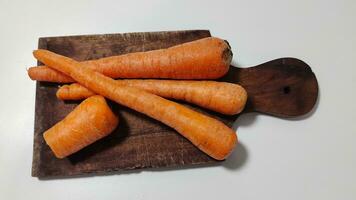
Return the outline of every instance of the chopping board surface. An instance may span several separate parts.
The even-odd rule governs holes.
[[[37,82],[36,95],[34,144],[32,176],[43,178],[65,176],[80,175],[90,173],[101,173],[115,171],[148,168],[191,166],[216,163],[220,162],[209,157],[198,149],[174,130],[163,124],[142,114],[109,101],[110,105],[120,120],[118,128],[107,137],[64,159],[57,159],[45,142],[42,135],[48,129],[62,119],[80,103],[79,101],[64,102],[57,99],[55,94],[59,85],[53,83]],[[318,96],[318,85],[314,74],[306,63],[294,58],[282,58],[249,68],[241,68],[231,67],[227,75],[223,77],[221,81],[239,83],[247,90],[249,97],[244,113],[255,111],[281,117],[290,117],[303,115],[312,109]],[[74,36],[39,38],[39,49],[46,49],[75,59],[79,61],[95,59],[109,56],[141,51],[145,51],[164,48],[210,36],[210,32],[206,30],[155,32],[99,35]],[[187,104],[179,102],[198,111],[220,120],[231,127],[238,115],[228,116],[209,111]]]

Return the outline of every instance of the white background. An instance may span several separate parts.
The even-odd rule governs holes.
[[[216,1],[147,1],[137,2],[133,0],[125,1],[8,1],[0,0],[0,186],[0,199],[181,199],[308,199],[338,199],[347,200],[356,199],[356,97],[355,93],[356,77],[356,0],[319,1],[305,0],[288,1],[284,0]],[[210,29],[213,35],[226,39],[230,42],[235,56],[234,63],[241,67],[253,66],[276,58],[288,56],[300,58],[310,65],[318,78],[320,89],[320,98],[315,112],[298,120],[288,120],[256,114],[242,115],[237,123],[241,144],[225,164],[221,166],[174,170],[150,170],[116,175],[41,181],[31,176],[35,93],[35,82],[30,81],[26,73],[26,68],[37,63],[31,53],[37,46],[38,38],[42,36],[52,36],[143,31],[178,30],[184,29]]]

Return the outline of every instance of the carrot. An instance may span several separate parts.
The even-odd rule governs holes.
[[[173,128],[189,140],[201,150],[217,160],[225,159],[231,152],[237,143],[237,137],[234,131],[221,122],[215,119],[199,113],[179,104],[142,90],[132,87],[124,86],[116,83],[116,81],[86,67],[74,60],[51,52],[46,50],[35,50],[34,55],[38,60],[55,69],[71,77],[82,85],[96,93],[104,96],[120,104],[145,114]]]
[[[237,114],[243,110],[247,99],[247,93],[242,87],[237,84],[211,81],[187,81],[165,80],[129,80],[117,80],[116,83],[123,85],[133,87],[144,90],[162,97],[186,101],[200,106],[220,113],[231,115]],[[70,85],[65,85],[58,89],[56,94],[59,99],[66,100],[80,100],[96,94],[77,83],[74,83]]]
[[[57,158],[63,158],[78,151],[88,145],[110,134],[116,127],[118,123],[118,119],[111,110],[102,96],[97,95],[89,98],[84,101],[79,105],[69,114],[66,117],[44,133],[44,138],[46,142],[52,150]]]
[[[35,67],[30,67],[27,71],[29,76],[32,80],[43,81],[51,82],[66,83],[74,82],[72,78],[64,74],[46,66],[39,66]]]
[[[96,94],[90,90],[84,87],[77,83],[73,83],[69,85],[64,85],[59,88],[56,93],[57,98],[61,100],[80,100],[85,99]]]
[[[215,79],[221,77],[228,71],[232,57],[230,47],[227,42],[218,38],[210,37],[182,44],[165,49],[154,50],[145,52],[140,52],[132,53],[116,56],[108,57],[100,59],[81,62],[86,66],[91,69],[99,72],[109,77],[116,78],[157,78],[180,79]],[[72,78],[46,66],[30,67],[28,73],[29,77],[33,80],[66,83],[75,81]]]

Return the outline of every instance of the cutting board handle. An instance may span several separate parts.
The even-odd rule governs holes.
[[[232,67],[228,73],[223,79],[231,82],[240,84],[247,90],[248,96],[247,104],[244,112],[258,112],[281,117],[294,117],[303,115],[311,111],[315,104],[318,97],[318,83],[316,78],[310,67],[304,62],[295,58],[280,58],[253,67],[243,68]]]

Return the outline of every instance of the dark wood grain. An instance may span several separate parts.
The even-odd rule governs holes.
[[[51,83],[37,82],[36,93],[35,124],[32,176],[43,178],[62,176],[67,176],[135,169],[150,168],[187,166],[219,162],[206,155],[195,147],[191,143],[169,127],[140,113],[114,103],[110,102],[112,109],[120,118],[120,125],[112,134],[65,159],[57,159],[45,143],[42,136],[43,132],[65,117],[80,102],[65,102],[57,100],[55,95],[58,85]],[[283,58],[250,68],[239,68],[231,67],[229,73],[220,81],[237,82],[244,86],[249,94],[248,106],[243,112],[256,111],[283,117],[292,116],[297,116],[307,113],[315,103],[318,91],[316,79],[309,66],[300,60],[289,58]],[[193,31],[159,32],[79,36],[39,38],[39,48],[48,50],[80,60],[87,60],[133,52],[165,48],[182,43],[210,36],[209,30],[195,30]],[[191,108],[220,120],[231,126],[238,116],[226,116],[180,102]]]
[[[280,117],[294,117],[303,115],[309,112],[315,105],[318,95],[318,84],[315,75],[306,63],[296,58],[280,58],[253,67],[241,68],[231,67],[229,72],[222,80],[240,84],[247,90],[248,96],[248,101],[244,112],[259,112]]]

